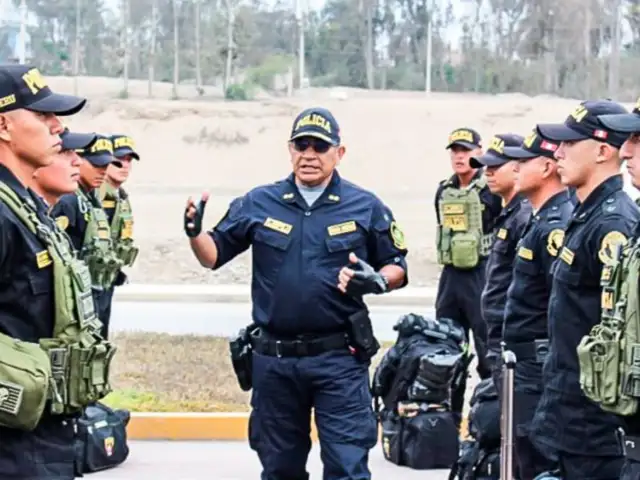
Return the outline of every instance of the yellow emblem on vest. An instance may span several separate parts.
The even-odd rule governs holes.
[[[392,221],[390,227],[390,233],[394,246],[400,250],[406,250],[405,236],[402,230],[395,221]]]
[[[561,229],[553,229],[549,234],[547,238],[547,250],[550,255],[554,257],[558,255],[564,239],[564,231]]]
[[[605,235],[600,245],[598,256],[600,260],[603,264],[610,264],[613,262],[619,248],[622,248],[627,241],[627,237],[619,231],[611,231]]]
[[[103,208],[108,209],[110,209],[115,208],[116,204],[117,203],[113,200],[104,200],[102,204]]]
[[[288,224],[272,218],[268,217],[264,222],[264,226],[270,229],[277,231],[286,235],[290,233],[292,229],[292,225]]]
[[[69,220],[67,216],[60,216],[55,219],[56,224],[59,228],[63,230],[66,230],[69,225]]]
[[[120,237],[122,240],[129,239],[133,238],[133,220],[129,219],[127,219],[123,221],[123,226],[120,233]]]
[[[508,235],[508,230],[503,228],[500,228],[496,235],[497,237],[498,238],[502,240],[506,240]]]
[[[520,247],[518,251],[518,256],[526,260],[533,260],[533,251],[529,249],[524,247]]]
[[[47,250],[44,250],[36,254],[36,259],[37,265],[39,269],[42,269],[52,264],[52,260]]]
[[[327,229],[330,236],[334,236],[343,234],[353,232],[357,230],[356,221],[349,221],[343,223],[329,226]]]

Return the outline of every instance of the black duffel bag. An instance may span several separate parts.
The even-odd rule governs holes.
[[[476,440],[471,439],[462,442],[460,448],[460,457],[451,471],[449,476],[449,480],[500,480],[500,453],[499,449],[488,450],[480,448]]]
[[[490,450],[500,447],[501,439],[501,431],[500,420],[501,416],[499,399],[494,383],[490,377],[479,382],[474,391],[470,403],[471,407],[469,415],[469,433],[478,443],[481,448]]]
[[[79,473],[88,473],[100,471],[115,467],[123,463],[127,458],[129,454],[126,428],[130,419],[130,412],[126,410],[114,410],[101,403],[96,403],[87,407],[77,422],[78,430],[76,444],[76,460]]]

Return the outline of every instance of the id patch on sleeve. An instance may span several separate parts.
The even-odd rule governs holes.
[[[395,221],[392,221],[390,225],[390,235],[393,242],[394,246],[400,250],[406,250],[406,245],[404,232],[402,230]]]
[[[556,257],[562,246],[564,238],[564,231],[561,229],[553,229],[549,234],[547,238],[547,251],[551,256]]]
[[[66,216],[60,216],[55,219],[55,222],[60,229],[65,230],[68,228],[69,224],[69,218]]]
[[[600,245],[598,256],[601,262],[605,265],[613,263],[617,255],[618,250],[624,246],[627,242],[627,237],[619,231],[611,231],[605,235]]]

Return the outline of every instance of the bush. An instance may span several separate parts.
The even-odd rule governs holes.
[[[246,101],[252,99],[252,90],[249,84],[230,84],[227,88],[225,92],[225,99],[233,101]]]

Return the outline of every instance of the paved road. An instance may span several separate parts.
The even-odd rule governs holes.
[[[259,478],[261,469],[256,455],[244,442],[165,442],[135,441],[130,443],[131,453],[126,463],[115,469],[87,476],[87,478],[98,480],[138,480],[142,479],[165,480],[254,480]],[[386,461],[382,455],[380,443],[371,451],[370,466],[373,478],[387,480],[444,480],[448,478],[448,470],[418,471],[396,466]],[[318,447],[314,444],[308,463],[308,469],[311,480],[322,480],[322,470]]]
[[[249,323],[251,316],[251,304],[225,303],[182,303],[160,302],[121,302],[115,301],[113,306],[111,324],[111,331],[131,331],[160,332],[174,334],[186,334],[230,336]],[[433,307],[421,309],[409,306],[405,308],[401,306],[372,306],[370,310],[376,334],[380,340],[395,340],[397,334],[391,329],[400,316],[411,312],[427,315],[434,315]]]

